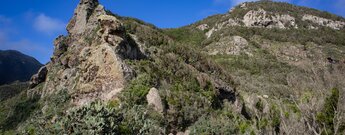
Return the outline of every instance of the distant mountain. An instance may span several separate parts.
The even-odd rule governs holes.
[[[5,50],[7,51],[0,50],[0,85],[11,83],[15,81],[26,81],[30,80],[31,76],[37,72],[38,70],[42,65],[41,63],[34,58],[26,55],[14,50]]]

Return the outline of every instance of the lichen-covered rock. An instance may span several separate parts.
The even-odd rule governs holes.
[[[63,53],[67,51],[68,47],[68,46],[65,41],[67,39],[63,36],[59,36],[59,37],[55,39],[54,44],[54,49],[55,47],[53,55],[57,57],[61,56]]]
[[[244,53],[250,56],[252,56],[249,49],[248,48],[248,41],[245,39],[239,36],[234,36],[230,37],[227,37],[221,38],[219,42],[216,42],[206,47],[207,52],[211,55],[223,54],[230,55],[239,55],[242,53]]]
[[[295,18],[287,14],[282,14],[284,15],[269,13],[262,9],[258,9],[260,10],[252,10],[247,13],[243,18],[243,23],[248,27],[257,27],[272,28],[276,28],[285,29],[290,27],[297,28],[297,26],[295,22]]]
[[[71,20],[67,27],[67,30],[70,35],[78,35],[88,32],[98,26],[97,25],[97,16],[104,14],[106,14],[103,6],[99,4],[98,0],[81,0],[78,6],[75,11],[74,15]]]
[[[113,16],[106,13],[103,6],[99,4],[97,0],[81,0],[77,8],[73,17],[67,27],[69,35],[58,37],[55,41],[55,52],[52,58],[52,62],[48,64],[46,73],[47,79],[39,77],[34,78],[32,88],[42,81],[46,81],[41,94],[44,97],[61,90],[68,90],[68,92],[71,96],[73,105],[83,105],[98,99],[103,100],[109,100],[117,96],[118,93],[125,87],[126,83],[134,77],[136,73],[123,61],[126,59],[140,59],[145,57],[137,44],[126,31],[120,20]]]
[[[223,28],[237,26],[251,27],[270,28],[288,29],[291,28],[298,28],[298,27],[296,23],[296,19],[288,14],[280,14],[268,12],[263,9],[255,10],[251,10],[246,13],[243,17],[243,19],[239,18],[234,18],[230,17],[231,12],[236,9],[232,9],[229,13],[230,14],[226,14],[223,18],[228,18],[226,19],[222,19],[222,21],[216,23],[214,27],[207,29],[211,29],[206,33],[206,37],[209,38],[213,35],[212,34],[222,29]],[[244,4],[241,4],[240,8],[246,8],[246,3],[242,3]],[[198,29],[200,29],[200,26],[198,26]]]
[[[103,42],[107,42],[113,45],[119,44],[123,39],[125,35],[124,28],[122,25],[122,24],[116,17],[109,15],[101,15],[98,17],[98,21],[100,24],[101,28],[98,32],[98,35],[102,37]]]
[[[236,19],[231,19],[231,18],[227,20],[216,24],[215,27],[214,27],[211,29],[205,34],[207,38],[210,38],[214,32],[216,32],[221,29],[225,27],[238,26],[240,26],[241,20],[238,19],[234,20]]]
[[[146,97],[148,104],[153,106],[156,111],[162,113],[163,113],[163,109],[164,109],[163,107],[162,100],[157,89],[155,88],[151,88],[149,92]]]
[[[46,66],[44,66],[40,68],[37,74],[33,75],[30,81],[29,88],[33,88],[39,84],[45,81],[46,79],[47,73],[48,71]]]
[[[198,29],[203,31],[208,29],[210,27],[206,24],[202,24],[197,27]]]
[[[310,22],[315,23],[321,26],[329,27],[336,30],[339,30],[345,27],[345,22],[337,21],[332,20],[316,16],[312,15],[305,14],[302,19],[304,21],[312,21]],[[310,27],[310,29],[315,29],[314,27]]]

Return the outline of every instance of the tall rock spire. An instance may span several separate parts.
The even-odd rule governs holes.
[[[74,14],[72,18],[67,27],[67,31],[72,35],[77,35],[83,33],[88,29],[92,28],[92,24],[90,24],[95,22],[98,15],[105,14],[104,8],[103,6],[99,4],[98,0],[80,0],[79,4],[75,10]]]

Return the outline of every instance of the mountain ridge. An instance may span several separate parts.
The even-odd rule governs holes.
[[[5,84],[11,83],[15,81],[29,81],[31,76],[37,72],[38,70],[42,65],[42,64],[32,57],[24,54],[18,51],[12,50],[0,50],[0,76],[2,76],[0,81],[0,85]]]

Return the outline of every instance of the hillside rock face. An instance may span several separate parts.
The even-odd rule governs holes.
[[[221,38],[219,42],[214,43],[206,47],[206,49],[210,55],[224,54],[231,55],[239,55],[242,53],[248,54],[249,55],[253,55],[249,52],[248,45],[248,41],[245,39],[239,36],[234,36],[230,37],[225,37]]]
[[[287,14],[282,15],[276,14],[272,14],[272,15],[268,13],[264,10],[262,9],[260,9],[256,11],[254,10],[249,11],[243,18],[243,22],[245,26],[250,27],[258,27],[271,28],[275,28],[284,29],[292,27],[293,28],[297,28],[297,26],[295,22],[295,18]]]
[[[39,84],[45,81],[46,80],[47,72],[48,72],[46,67],[44,66],[40,68],[37,74],[36,74],[31,77],[29,87],[32,88],[33,88]]]
[[[227,16],[233,12],[231,12],[223,17],[228,18],[224,21],[217,22],[214,27],[213,27],[206,33],[206,37],[211,37],[211,36],[214,32],[218,31],[223,28],[236,26],[249,27],[268,28],[289,29],[293,28],[297,29],[299,27],[296,23],[296,19],[288,14],[284,14],[272,13],[268,12],[263,9],[259,9],[257,10],[250,10],[243,16],[243,20],[242,18],[232,18]],[[203,24],[199,26],[204,26],[208,24]],[[240,6],[240,8],[244,8],[246,7]],[[206,29],[201,29],[204,30]]]
[[[0,50],[0,85],[7,84],[11,83],[15,81],[21,81],[26,82],[24,81],[29,81],[31,76],[37,72],[38,70],[42,65],[42,64],[35,59],[29,56],[23,54],[17,51],[11,50],[4,51]]]
[[[240,23],[241,25],[241,20],[237,19],[236,20],[229,18],[231,19],[226,20],[228,21],[221,22],[215,25],[215,27],[214,27],[207,32],[206,35],[207,38],[211,37],[214,32],[216,32],[224,27],[240,26],[241,26]],[[202,25],[206,25],[208,24],[204,24]],[[205,28],[204,30],[206,30]]]
[[[90,30],[94,29],[97,25],[97,16],[104,14],[105,14],[105,11],[103,6],[99,4],[98,0],[81,0],[78,6],[75,10],[74,16],[72,18],[70,22],[67,27],[67,32],[68,30],[69,34],[74,35],[82,34],[87,31]]]
[[[305,28],[310,29],[317,29],[320,27],[328,27],[335,30],[342,30],[345,26],[345,21],[339,21],[325,18],[317,16],[318,15],[313,15],[302,13],[298,15],[290,13],[293,11],[283,12],[278,12],[273,10],[279,10],[277,9],[267,8],[265,9],[259,6],[252,5],[252,3],[246,2],[231,9],[230,9],[228,13],[223,15],[222,18],[212,25],[206,24],[199,24],[199,29],[203,31],[207,30],[206,33],[205,34],[207,38],[211,38],[212,34],[222,29],[237,26],[246,27],[248,28],[253,27],[257,28],[282,29],[303,29],[306,27],[302,26],[306,23],[311,23]],[[205,27],[203,26],[207,26],[207,29]],[[240,13],[240,16],[237,15]]]
[[[67,90],[72,96],[74,105],[82,105],[91,102],[96,99],[108,100],[115,97],[124,87],[127,81],[136,75],[133,70],[123,62],[126,59],[139,59],[144,57],[137,45],[128,34],[127,35],[122,24],[116,17],[108,15],[106,13],[103,6],[99,4],[97,0],[82,0],[79,4],[67,28],[69,35],[67,36],[61,36],[56,39],[54,55],[51,62],[46,66],[48,71],[47,78],[45,82],[44,89],[41,96],[47,96],[61,90]],[[37,79],[33,78],[32,84],[37,84]]]
[[[316,16],[312,15],[309,15],[307,14],[303,16],[302,20],[305,21],[309,21],[313,23],[317,24],[321,26],[324,26],[329,27],[333,29],[339,30],[345,27],[345,22],[337,21],[332,20]]]

